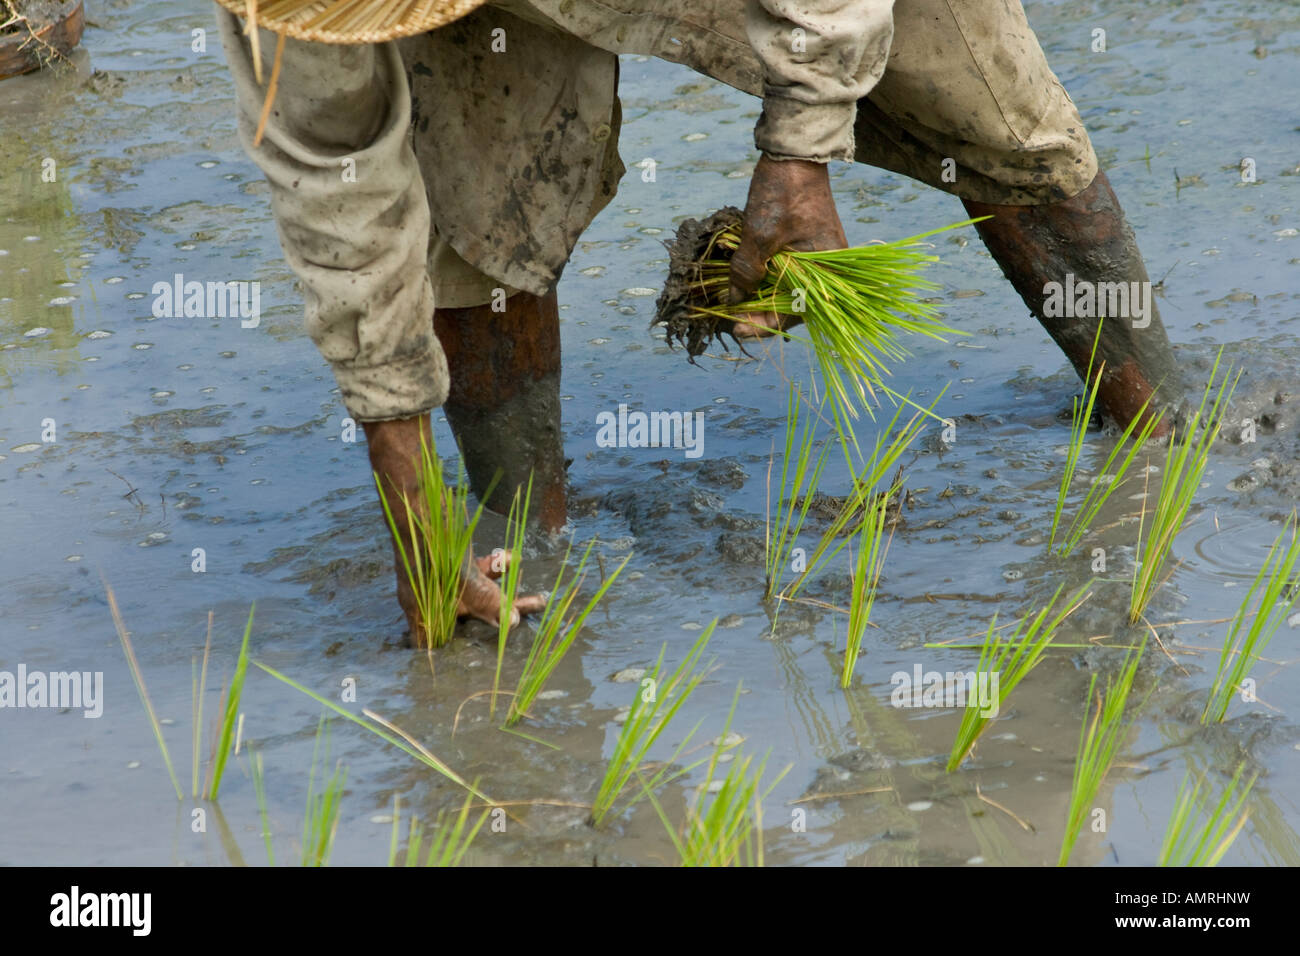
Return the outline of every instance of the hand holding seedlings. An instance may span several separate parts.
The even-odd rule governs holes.
[[[767,274],[769,261],[781,250],[820,251],[846,248],[848,243],[830,191],[827,164],[801,160],[775,160],[764,154],[757,163],[749,188],[739,243],[731,259],[729,303],[736,306],[752,297]],[[759,313],[737,316],[735,331],[736,336],[758,337],[803,321],[796,313]]]

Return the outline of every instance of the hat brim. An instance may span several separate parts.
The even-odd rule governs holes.
[[[378,43],[425,32],[446,25],[482,6],[488,0],[215,0],[219,5],[246,20],[252,19],[257,26],[298,40],[335,44],[355,44]]]

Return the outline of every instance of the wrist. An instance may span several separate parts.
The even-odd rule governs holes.
[[[798,160],[823,164],[833,160],[851,161],[854,157],[853,127],[856,116],[856,103],[809,104],[769,92],[764,98],[763,109],[754,132],[755,145],[769,158],[777,161]]]

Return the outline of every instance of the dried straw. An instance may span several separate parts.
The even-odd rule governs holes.
[[[250,26],[260,26],[285,36],[306,41],[339,44],[377,43],[421,33],[443,26],[471,12],[483,4],[486,0],[216,0],[220,5],[247,20]]]

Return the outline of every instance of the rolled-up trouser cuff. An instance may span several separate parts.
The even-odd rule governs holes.
[[[376,421],[411,417],[428,412],[446,401],[450,382],[446,360],[442,349],[436,345],[430,351],[375,366],[361,366],[339,363],[332,365],[332,370],[340,390],[342,400],[353,418],[359,421]]]
[[[854,124],[857,108],[855,102],[810,105],[794,99],[773,94],[770,90],[764,98],[762,113],[755,128],[754,139],[757,148],[775,159],[800,159],[818,162],[834,160],[850,161],[854,159]]]

